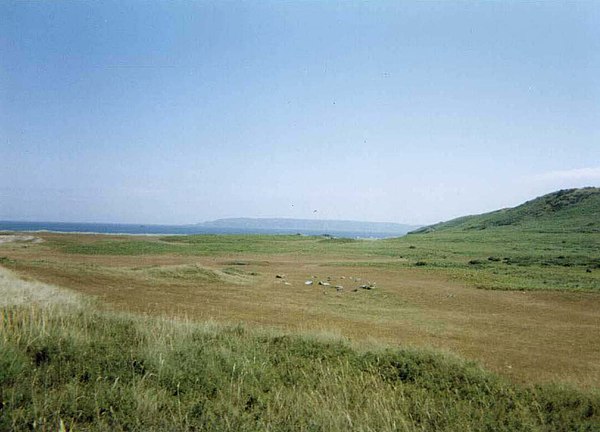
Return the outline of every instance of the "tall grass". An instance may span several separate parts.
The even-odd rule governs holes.
[[[243,326],[220,326],[213,323],[195,323],[102,312],[90,306],[39,305],[4,306],[0,311],[0,430],[59,430],[62,424],[66,430],[107,431],[132,430],[318,431],[519,430],[597,430],[600,423],[600,395],[555,387],[523,387],[512,384],[483,370],[475,364],[441,354],[414,350],[356,351],[343,341],[247,329]]]
[[[12,272],[0,266],[0,307],[12,305],[51,304],[72,305],[76,305],[80,304],[82,299],[74,293],[60,289],[56,287],[35,281],[27,281],[16,278]]]

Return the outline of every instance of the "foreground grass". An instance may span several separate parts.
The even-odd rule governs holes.
[[[90,306],[13,306],[0,308],[0,430],[58,430],[63,424],[66,430],[231,430],[325,431],[348,430],[462,430],[597,430],[600,423],[600,395],[551,386],[524,387],[513,384],[483,370],[475,364],[436,353],[411,350],[391,350],[376,352],[359,352],[343,341],[309,336],[269,333],[240,326],[227,327],[101,312]]]

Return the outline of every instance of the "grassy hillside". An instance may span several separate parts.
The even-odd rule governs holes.
[[[161,430],[278,431],[381,431],[468,430],[555,431],[596,430],[600,420],[600,394],[553,386],[524,386],[513,384],[482,369],[478,365],[445,355],[413,350],[358,351],[342,340],[259,331],[240,326],[231,327],[147,318],[97,311],[91,306],[3,306],[0,311],[0,430],[143,431]]]
[[[534,199],[514,208],[503,209],[486,214],[463,217],[416,230],[414,233],[422,233],[451,230],[459,231],[480,230],[501,227],[538,232],[600,232],[600,188],[589,187],[587,188],[560,190]]]
[[[416,230],[403,239],[397,240],[398,244],[413,244],[421,253],[418,258],[420,263],[431,268],[445,269],[463,279],[470,281],[477,287],[508,290],[533,290],[590,291],[600,292],[600,188],[587,188],[563,190],[534,199],[514,208],[504,209],[480,215],[463,217]]]

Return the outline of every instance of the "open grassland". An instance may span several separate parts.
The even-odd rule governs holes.
[[[1,264],[24,277],[64,287],[98,298],[103,308],[201,321],[208,320],[304,332],[324,331],[347,339],[361,349],[381,346],[441,349],[481,363],[487,368],[519,383],[563,382],[583,388],[600,387],[600,271],[598,267],[599,233],[568,233],[564,234],[516,233],[512,236],[490,229],[476,233],[437,232],[381,241],[361,241],[295,236],[183,236],[163,237],[42,234],[43,243],[5,243],[0,251]],[[374,281],[376,289],[366,290],[358,287]],[[320,280],[331,285],[317,285]]]
[[[52,255],[58,253],[65,256],[112,257],[114,261],[121,257],[140,257],[175,256],[184,260],[190,257],[205,257],[242,256],[260,260],[270,255],[285,256],[301,259],[321,259],[332,265],[339,259],[339,265],[396,269],[421,267],[425,270],[455,277],[479,288],[513,290],[541,290],[600,292],[600,233],[545,233],[497,229],[483,231],[443,231],[426,234],[412,234],[401,238],[375,241],[295,236],[219,236],[215,235],[195,236],[145,237],[74,235],[45,235],[47,241],[36,250],[46,250]]]
[[[4,269],[0,283],[0,294],[13,296],[15,305],[7,301],[0,309],[0,430],[143,431],[161,430],[286,431],[427,431],[431,430],[594,431],[600,423],[600,393],[563,386],[517,384],[450,355],[412,349],[360,349],[341,338],[328,335],[292,333],[254,328],[242,325],[226,326],[211,322],[200,323],[103,311],[94,302],[46,284],[25,282]],[[23,306],[21,299],[28,296],[30,304]]]

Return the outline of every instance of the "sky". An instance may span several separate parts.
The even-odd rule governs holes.
[[[272,217],[338,219],[426,224],[514,205],[563,187],[600,186],[600,2],[475,2],[172,1],[7,1],[0,2],[0,220],[184,224],[229,217]]]

